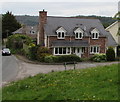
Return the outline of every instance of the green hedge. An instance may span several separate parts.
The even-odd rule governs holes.
[[[44,59],[45,62],[50,63],[57,63],[70,62],[75,62],[73,61],[77,62],[80,62],[81,61],[80,57],[79,57],[75,55],[63,55],[57,56],[49,55],[51,56],[46,56]]]

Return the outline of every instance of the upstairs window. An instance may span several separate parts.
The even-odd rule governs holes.
[[[65,33],[63,32],[58,32],[57,38],[60,39],[65,39]]]
[[[82,39],[83,37],[83,33],[79,32],[76,32],[75,35],[75,39]]]
[[[98,39],[99,38],[99,34],[97,33],[92,33],[92,39]]]
[[[81,28],[77,27],[78,28],[75,28],[74,32],[75,36],[75,39],[82,39],[83,38],[83,34],[84,32]]]
[[[91,38],[94,39],[98,39],[99,37],[99,30],[96,28],[94,28],[91,32]]]
[[[67,32],[63,27],[59,27],[56,31],[57,35],[57,38],[60,39],[65,39],[66,32]]]
[[[31,29],[30,34],[35,34],[35,32],[36,31],[32,30]]]

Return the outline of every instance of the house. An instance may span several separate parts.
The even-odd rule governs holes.
[[[106,53],[106,48],[109,46],[116,46],[116,42],[115,41],[109,33],[109,32],[106,31],[100,21],[101,20],[95,19],[82,18],[68,17],[61,17],[47,16],[47,11],[43,11],[45,10],[39,12],[39,30],[37,38],[37,44],[47,47],[52,50],[53,55],[64,55],[75,54],[80,57],[84,58],[86,57],[90,57],[95,54],[102,53]]]
[[[38,26],[37,25],[35,26],[23,26],[17,30],[12,33],[15,34],[22,34],[27,35],[33,38],[34,39],[38,38],[37,37],[38,30]]]
[[[111,34],[115,41],[116,41],[117,45],[118,46],[114,47],[115,51],[115,53],[116,51],[118,56],[118,51],[120,50],[118,50],[120,47],[120,35],[116,34],[118,33],[118,30],[120,26],[120,22],[117,21],[115,22],[106,28],[106,31],[110,32],[108,33]]]

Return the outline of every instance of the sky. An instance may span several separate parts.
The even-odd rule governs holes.
[[[0,5],[1,9],[0,13],[4,14],[8,11],[10,11],[15,15],[27,15],[38,16],[40,11],[44,9],[48,12],[48,16],[63,16],[68,17],[68,16],[85,15],[89,15],[106,16],[113,17],[118,11],[118,1],[120,0],[84,0],[84,2],[80,0],[69,0],[69,2],[64,0],[59,1],[59,0],[55,2],[54,0],[50,2],[50,0],[48,3],[48,0],[44,0],[44,2],[40,2],[40,0],[17,0],[17,2],[14,1],[16,0],[9,0],[9,3],[8,0],[4,0],[4,2],[1,2],[0,0]]]

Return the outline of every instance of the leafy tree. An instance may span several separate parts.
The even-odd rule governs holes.
[[[15,34],[10,36],[9,35],[7,43],[7,47],[14,49],[22,49],[23,47],[23,43],[27,45],[28,45],[33,42],[32,41],[32,40],[29,36],[25,35],[17,34]]]
[[[115,14],[114,18],[117,18],[115,19],[120,20],[120,10],[119,12]]]
[[[18,22],[17,21],[15,18],[15,16],[11,13],[13,12],[8,12],[10,11],[6,12],[6,14],[3,14],[2,17],[2,38],[6,38],[11,35],[12,35],[12,31],[13,32],[21,27],[21,24]]]

